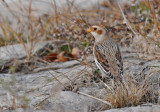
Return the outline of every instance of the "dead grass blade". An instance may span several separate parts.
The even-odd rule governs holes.
[[[91,98],[97,100],[106,104],[112,107],[112,104],[107,101],[100,99],[90,95],[84,93],[79,91],[77,91],[77,93]]]
[[[48,71],[49,74],[61,85],[65,88],[67,87],[55,76],[50,72]]]
[[[129,22],[126,18],[123,11],[122,10],[120,4],[118,2],[118,5],[122,14],[123,18],[124,18],[124,22],[131,31],[136,35],[138,34],[133,30],[133,28],[131,27],[131,23],[129,23]]]

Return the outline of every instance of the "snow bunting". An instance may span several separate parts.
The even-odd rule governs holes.
[[[121,77],[123,73],[123,64],[120,51],[119,48],[115,42],[111,39],[107,33],[107,32],[103,26],[98,25],[94,25],[89,28],[88,31],[89,32],[93,35],[95,39],[95,43],[93,49],[93,53],[95,61],[95,62],[97,66],[100,70],[102,74],[102,78],[104,78],[108,76],[111,78],[117,79],[119,77],[121,80],[120,76]]]

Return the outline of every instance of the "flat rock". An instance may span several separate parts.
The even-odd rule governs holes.
[[[67,61],[69,62],[53,64],[53,68],[54,66],[58,69],[56,70],[51,70],[43,71],[36,73],[23,75],[19,74],[0,74],[0,90],[1,88],[0,95],[0,103],[1,101],[0,106],[4,111],[5,107],[8,107],[13,105],[12,99],[13,101],[13,96],[15,96],[17,105],[25,104],[26,102],[20,99],[25,96],[25,99],[29,100],[28,104],[29,108],[34,109],[40,105],[44,100],[48,100],[49,97],[49,104],[54,104],[56,108],[56,105],[55,101],[60,103],[60,101],[62,105],[64,100],[65,103],[64,108],[68,108],[67,105],[67,101],[71,100],[70,101],[70,105],[71,105],[76,108],[72,109],[74,110],[78,108],[77,110],[79,110],[78,106],[79,104],[83,105],[83,103],[87,98],[76,93],[62,91],[64,89],[63,85],[67,86],[68,85],[65,85],[70,83],[69,79],[72,80],[76,77],[77,77],[80,72],[86,67],[84,66],[80,66],[78,61]],[[61,96],[57,96],[52,98],[51,96],[53,96],[57,93]],[[81,75],[86,75],[83,71]],[[96,101],[92,100],[90,100],[91,103]],[[45,106],[48,106],[46,105],[45,104],[44,108],[47,109]],[[74,96],[72,99],[70,97]],[[54,76],[55,77],[57,78],[55,80]],[[59,84],[58,80],[59,81],[61,82]],[[73,101],[74,102],[76,103],[74,105]],[[73,68],[76,67],[75,69]],[[63,75],[66,74],[65,76]],[[55,98],[56,100],[53,99]]]
[[[112,109],[104,111],[100,111],[103,112],[160,112],[160,105],[147,104],[145,105],[134,107],[129,107],[117,109]]]
[[[51,98],[50,98],[48,103],[46,103],[45,110],[49,109],[52,110],[54,111],[52,112],[64,112],[62,111],[71,112],[86,112],[90,111],[95,110],[96,106],[98,108],[97,106],[101,107],[100,106],[100,104],[104,104],[100,102],[98,102],[98,101],[88,97],[74,93],[70,91],[61,91],[60,93],[55,96],[54,96]]]
[[[16,59],[26,57],[26,53],[24,48],[22,44],[16,44],[14,45],[9,45],[1,47],[0,48],[0,61],[5,60],[10,60],[16,58]],[[35,43],[33,47],[32,53],[33,52],[34,53],[35,52],[39,49],[43,48],[46,44],[51,43],[49,42],[46,41],[46,42]],[[25,44],[27,51],[29,49],[29,45]]]

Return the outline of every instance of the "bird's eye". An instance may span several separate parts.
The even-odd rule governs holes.
[[[98,29],[96,28],[92,29],[95,31]]]

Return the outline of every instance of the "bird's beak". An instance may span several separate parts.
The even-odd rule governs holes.
[[[87,31],[89,34],[91,31],[90,27]]]

